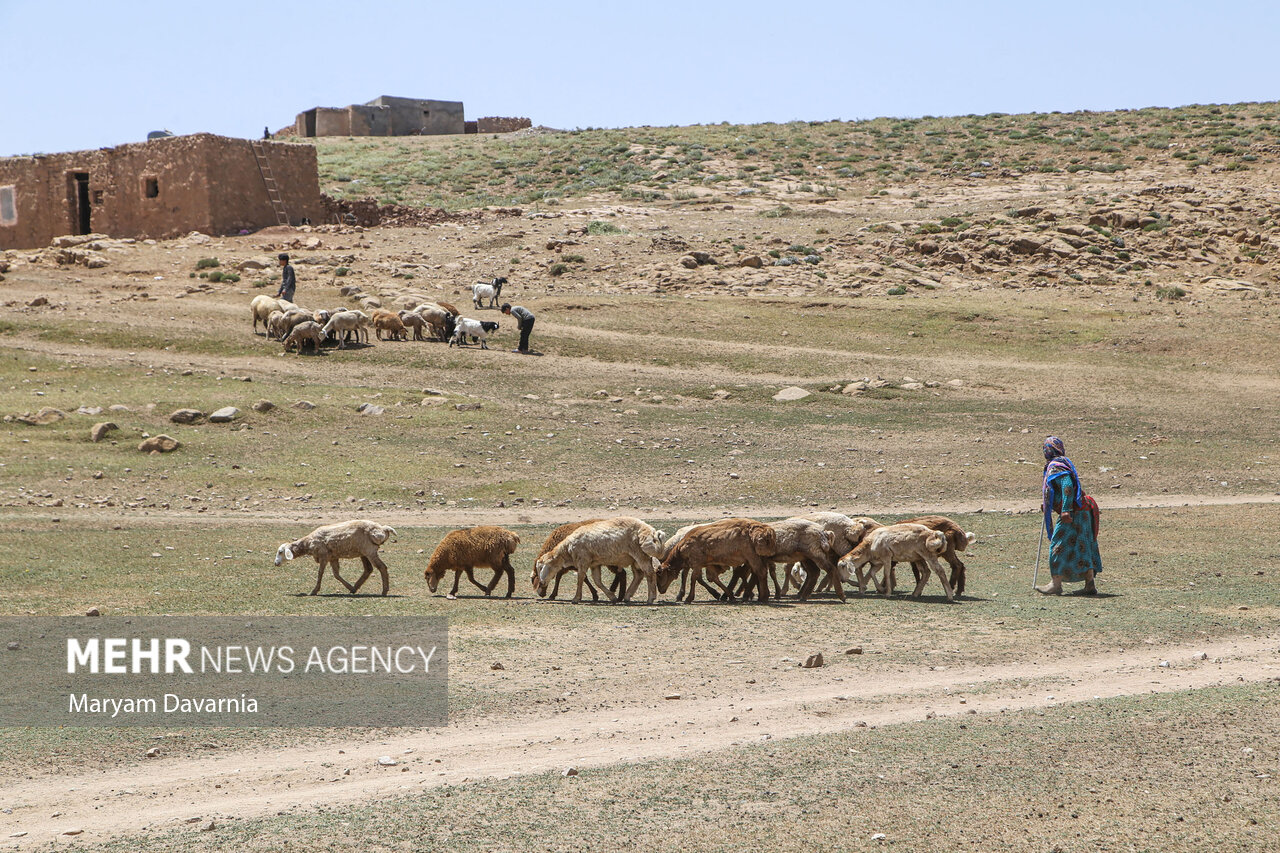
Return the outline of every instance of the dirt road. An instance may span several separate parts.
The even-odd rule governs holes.
[[[902,670],[895,689],[841,679],[836,668],[787,670],[769,690],[747,685],[718,695],[666,698],[661,694],[642,697],[627,709],[598,712],[572,709],[534,719],[478,720],[465,725],[404,732],[382,740],[341,735],[324,744],[293,748],[243,750],[197,760],[148,759],[140,766],[98,771],[83,768],[44,778],[5,781],[4,788],[12,814],[0,815],[0,835],[22,850],[80,828],[84,840],[179,827],[196,818],[223,822],[346,802],[369,802],[426,787],[576,768],[582,771],[622,762],[685,757],[768,740],[857,729],[900,724],[928,724],[928,719],[973,714],[983,718],[1003,712],[1111,697],[1188,690],[1235,682],[1255,682],[1280,677],[1280,635],[1238,637],[1197,646],[1145,646],[1087,659],[966,669],[937,667]],[[378,757],[390,755],[398,765],[379,766]]]

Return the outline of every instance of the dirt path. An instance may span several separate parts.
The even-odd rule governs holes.
[[[547,718],[482,721],[430,730],[414,730],[383,740],[338,737],[323,745],[298,748],[254,749],[194,760],[155,760],[138,767],[74,772],[7,783],[5,800],[14,813],[0,816],[0,838],[25,831],[18,846],[43,843],[70,829],[83,829],[82,840],[179,827],[194,817],[221,822],[345,802],[367,802],[432,786],[561,770],[571,765],[582,770],[624,762],[688,757],[764,740],[869,727],[901,723],[920,723],[933,716],[985,715],[1097,698],[1188,690],[1241,681],[1254,682],[1280,677],[1280,635],[1219,640],[1204,645],[1144,646],[1088,659],[964,669],[903,669],[894,680],[899,689],[837,679],[834,669],[788,670],[771,689],[748,688],[666,701],[660,693],[641,698],[629,707],[605,711],[570,710]],[[397,767],[378,767],[377,758],[388,754],[397,759]]]
[[[134,510],[116,507],[100,509],[58,508],[0,512],[0,521],[73,520],[109,524],[128,518],[130,525],[159,526],[197,522],[231,524],[248,523],[279,524],[332,522],[334,512],[319,513],[303,511],[293,515],[255,510],[206,512],[144,509]],[[418,511],[368,511],[381,522],[395,526],[467,526],[481,523],[503,525],[530,524],[561,524],[600,510],[548,505],[526,507],[433,509]],[[898,503],[830,509],[871,516],[894,515],[1000,513],[1037,513],[1037,503],[1017,499],[960,502],[941,506]],[[1100,501],[1102,510],[1175,508],[1205,506],[1234,506],[1280,503],[1280,494],[1226,495],[1175,495],[1161,494]],[[705,519],[734,516],[761,518],[788,518],[800,510],[794,505],[708,505],[672,507],[619,507],[652,519]]]

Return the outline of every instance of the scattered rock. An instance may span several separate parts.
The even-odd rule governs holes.
[[[27,305],[27,307],[41,307],[49,304],[47,297],[39,296],[30,301]]]
[[[823,656],[820,652],[811,655],[807,657],[802,665],[805,668],[820,668],[824,666],[824,660]]]
[[[681,693],[668,693],[664,695],[664,699],[669,700],[677,700],[681,699]]]
[[[782,389],[773,396],[772,399],[780,402],[800,400],[812,395],[810,392],[798,386],[791,386]]]
[[[118,430],[118,426],[112,422],[101,422],[94,425],[91,429],[90,434],[90,438],[92,442],[97,443],[103,440],[108,433]]]
[[[213,423],[227,423],[232,421],[239,417],[241,413],[239,409],[233,406],[229,406],[218,409],[209,416],[209,421]]]
[[[307,400],[301,400],[292,405],[294,409],[305,411],[309,411],[316,408],[316,404]]]
[[[491,670],[496,671],[504,671],[505,667],[502,663],[498,662],[494,662],[490,667]]]
[[[562,777],[571,777],[579,775],[579,772],[576,767],[571,766],[562,771]]]
[[[1163,660],[1159,662],[1159,667],[1164,668],[1171,668],[1171,662],[1167,660]]]
[[[268,412],[277,407],[273,402],[265,399],[261,399],[252,404],[252,409],[257,412],[262,413]]]
[[[699,266],[697,260],[691,255],[685,255],[679,259],[678,263],[683,267],[689,269],[695,269]]]
[[[103,410],[101,406],[81,406],[75,411],[79,414],[94,416],[101,414]]]
[[[863,647],[858,646],[856,647],[852,647],[845,650],[845,655],[859,655],[863,654]]]
[[[923,383],[917,382],[907,382],[900,385],[899,388],[903,390],[920,390],[925,387]]]
[[[169,417],[169,420],[174,423],[181,424],[192,424],[204,418],[205,414],[201,411],[194,409],[185,408],[174,411]]]
[[[739,267],[760,268],[764,265],[762,259],[757,255],[750,255],[739,260]]]
[[[84,830],[79,828],[73,828],[75,829],[70,829],[63,832],[62,835],[67,836],[77,836],[83,834]]]
[[[177,440],[165,434],[150,437],[141,442],[138,446],[138,451],[146,453],[167,453],[177,450],[181,445]]]
[[[362,403],[357,408],[357,412],[364,416],[376,416],[384,414],[385,410],[384,407],[368,403]]]
[[[382,756],[377,759],[378,766],[398,766],[398,761],[390,756]]]
[[[1209,656],[1206,652],[1200,652],[1192,656],[1194,660],[1208,660]]]
[[[27,413],[17,416],[16,420],[31,425],[43,426],[53,424],[65,419],[67,416],[64,411],[50,407],[43,407],[34,414]]]
[[[145,752],[144,755],[145,758],[157,758],[161,756],[161,751],[159,747],[152,747]]]
[[[842,394],[851,396],[860,394],[865,391],[868,386],[866,382],[860,381],[856,381],[846,384],[841,390]]]
[[[99,617],[101,614],[100,608],[96,607],[91,607],[86,611],[85,616],[88,617]]]
[[[728,398],[731,396],[731,392],[723,389],[718,389],[711,394],[712,398],[716,400],[723,400]]]
[[[213,820],[209,820],[209,821],[202,825],[200,829],[201,832],[210,832],[216,830],[216,825]]]
[[[483,407],[481,403],[458,403],[453,407],[458,411],[470,411],[479,410]]]
[[[7,644],[7,649],[10,651],[15,651],[20,649],[20,643],[16,641],[12,641]]]

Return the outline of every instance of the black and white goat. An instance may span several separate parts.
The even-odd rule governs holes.
[[[488,308],[494,308],[501,294],[503,286],[508,282],[506,277],[496,277],[492,281],[475,283],[472,287],[474,307],[478,309],[482,307],[481,303],[488,299]]]
[[[470,318],[460,317],[456,321],[454,332],[449,344],[463,346],[467,345],[467,337],[471,336],[473,340],[478,340],[482,349],[487,349],[487,334],[499,330],[499,323],[492,321],[478,321]]]

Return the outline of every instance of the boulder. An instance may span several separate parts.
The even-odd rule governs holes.
[[[791,386],[782,389],[772,397],[773,400],[783,402],[800,400],[812,395],[812,393],[799,386]]]
[[[204,418],[205,414],[199,410],[183,408],[175,411],[169,416],[169,420],[173,423],[182,424],[192,424]]]
[[[18,421],[31,425],[49,425],[59,422],[67,417],[66,413],[59,409],[48,407],[43,407],[34,414],[25,413],[17,417]]]
[[[938,252],[940,247],[938,243],[932,240],[925,239],[917,242],[915,245],[916,250],[922,254],[934,254]]]
[[[739,267],[760,268],[764,265],[762,259],[757,255],[749,255],[739,260]]]
[[[209,416],[210,423],[228,423],[239,417],[241,413],[238,408],[232,406],[229,406],[218,409]]]
[[[177,450],[181,445],[177,440],[165,434],[161,434],[144,439],[138,446],[138,451],[146,453],[167,453]]]
[[[691,255],[685,255],[679,259],[679,264],[683,267],[689,269],[695,269],[699,266],[697,260]]]
[[[90,434],[90,438],[92,442],[97,443],[101,441],[106,437],[108,433],[118,430],[118,426],[112,422],[101,422],[94,425],[91,429]]]

